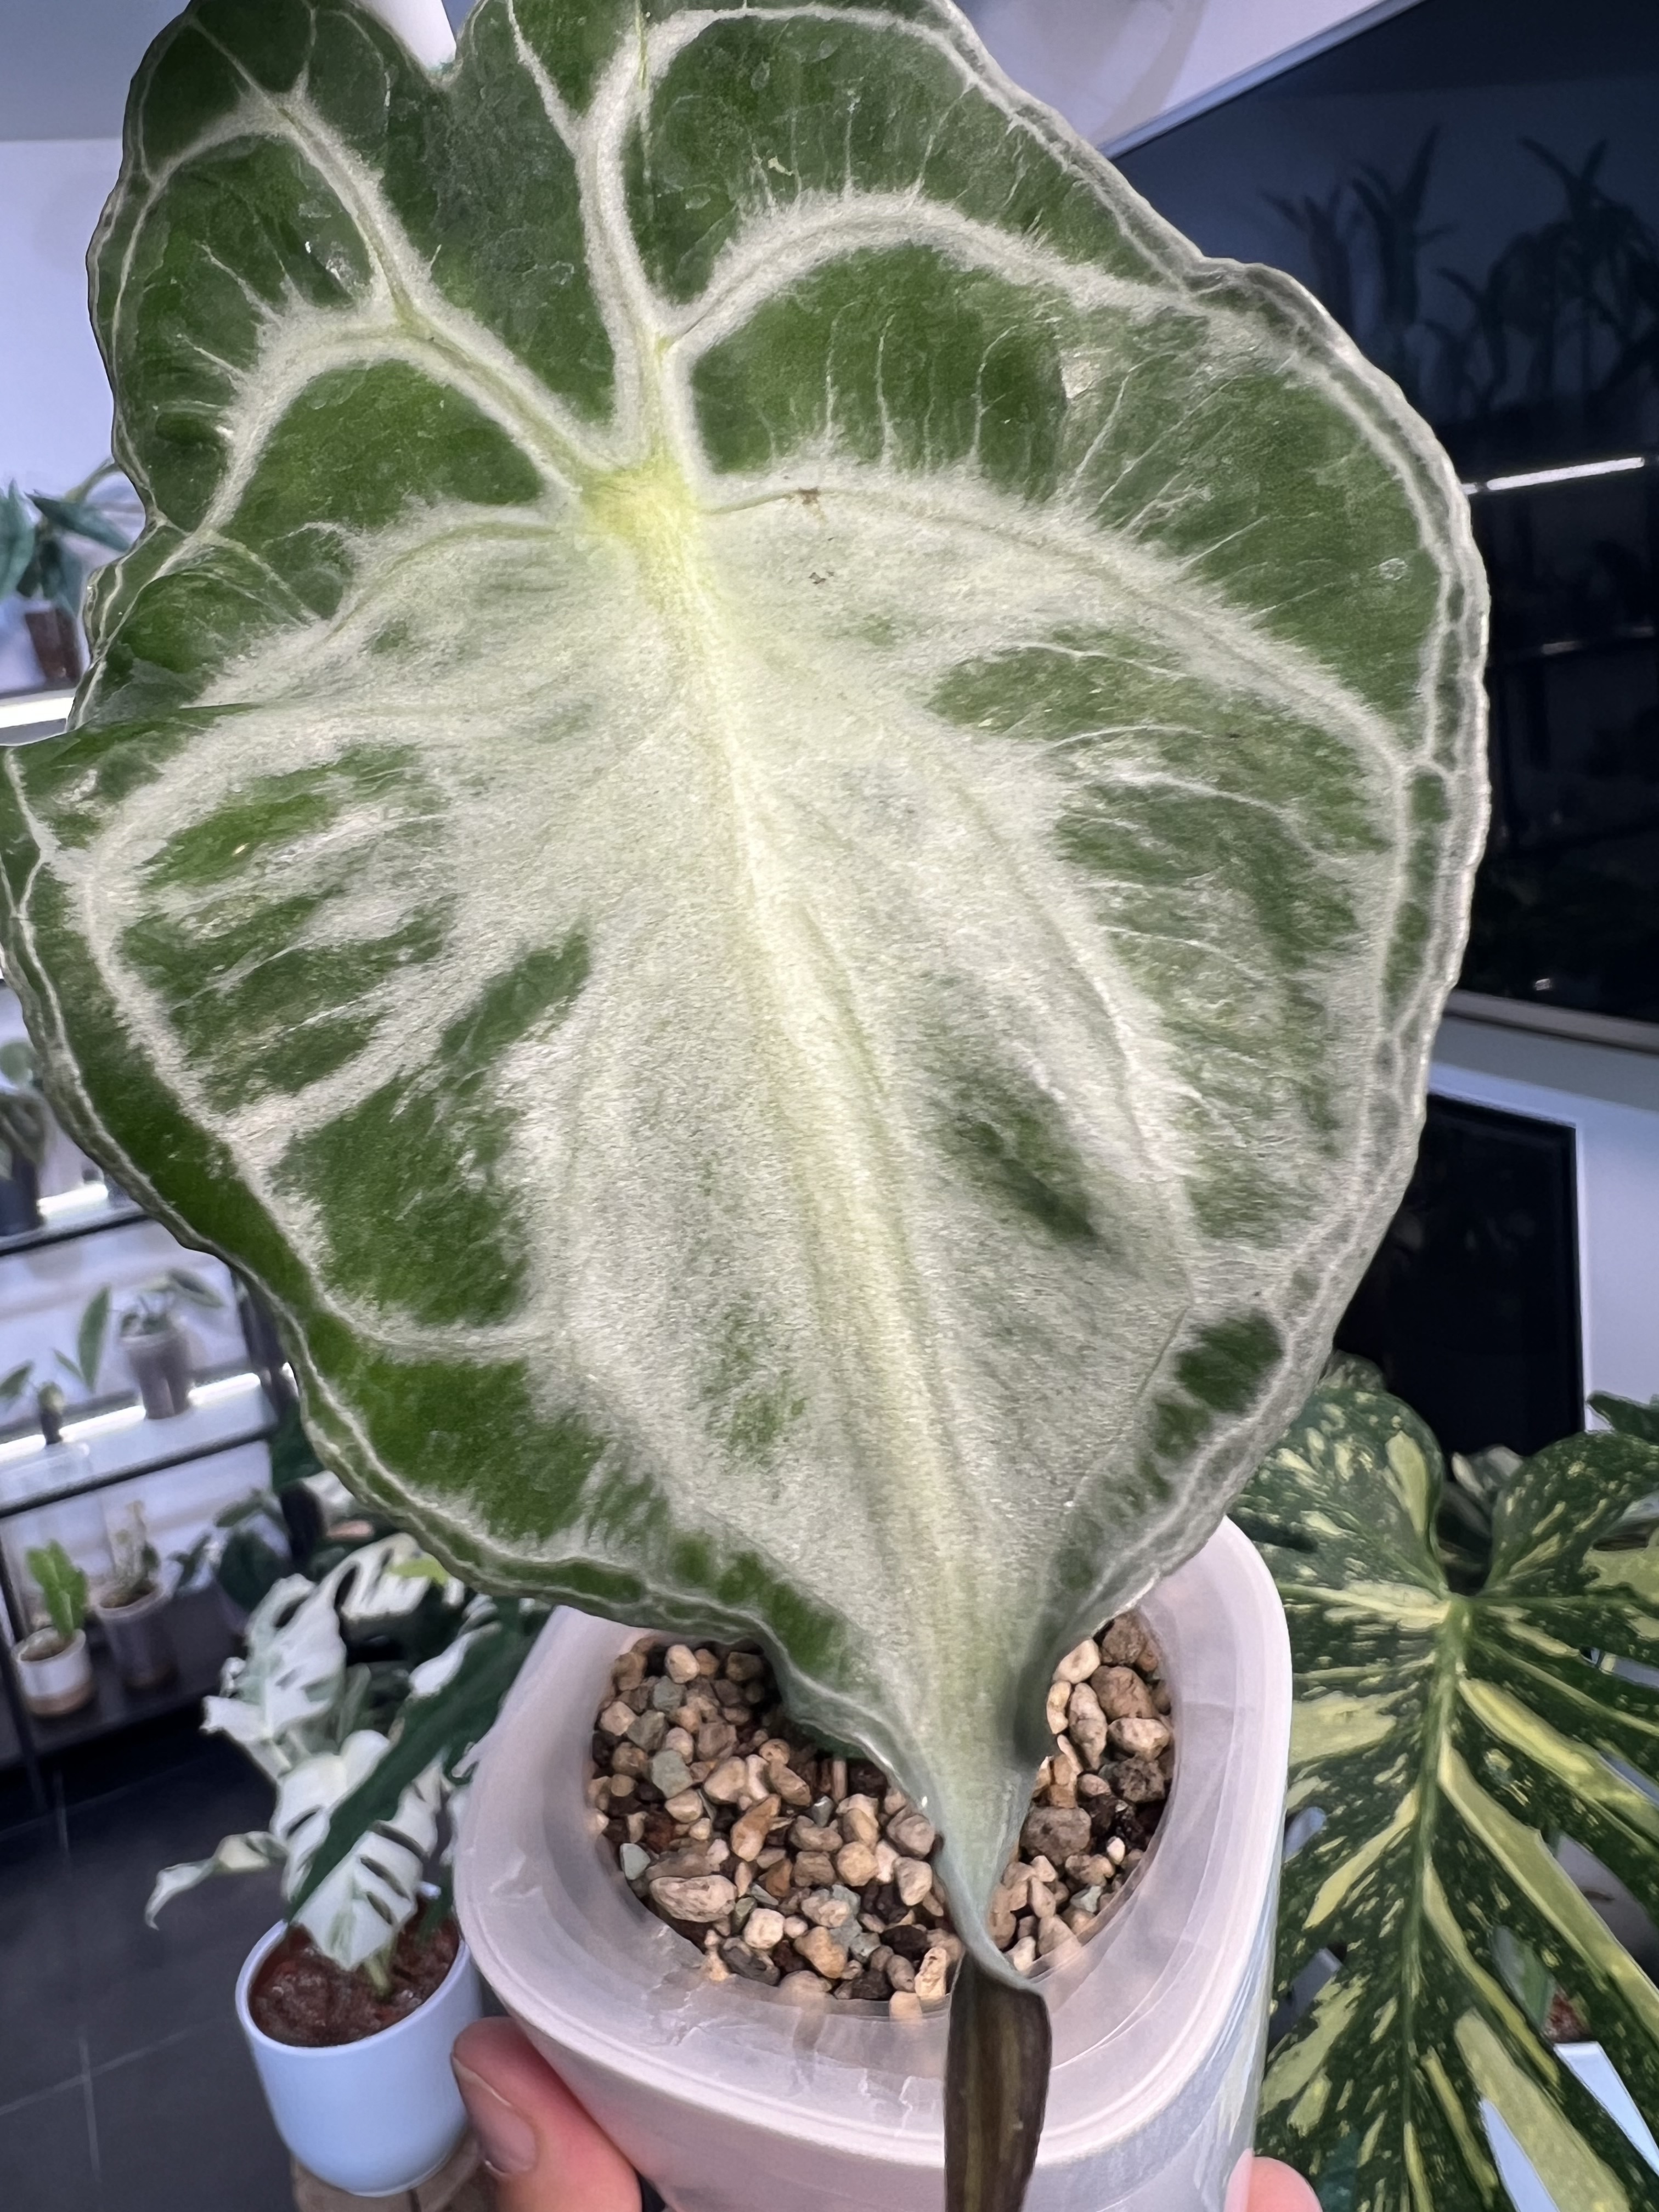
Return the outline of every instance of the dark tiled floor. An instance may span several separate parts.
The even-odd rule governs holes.
[[[12,1777],[0,1784],[0,2197],[17,2212],[292,2212],[286,2158],[270,2125],[233,2014],[234,1979],[248,1948],[276,1914],[274,1875],[219,1880],[174,1901],[155,1933],[144,1928],[142,1909],[155,1870],[174,1860],[206,1856],[223,1832],[262,1825],[270,1809],[270,1788],[228,1744],[201,1737],[191,1717],[91,1747],[51,1773],[52,1808],[43,1818]]]

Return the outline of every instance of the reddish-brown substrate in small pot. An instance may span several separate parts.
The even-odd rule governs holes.
[[[391,1959],[389,1987],[378,1991],[363,1970],[344,1970],[319,1953],[304,1929],[292,1927],[264,1960],[249,1996],[248,2008],[256,2026],[274,2041],[304,2048],[337,2046],[372,2036],[411,2015],[442,1984],[454,1963],[459,1942],[458,1926],[451,1918],[425,1936],[414,1923],[401,1931]]]

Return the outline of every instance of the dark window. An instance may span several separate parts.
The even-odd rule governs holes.
[[[1206,252],[1284,265],[1304,281],[1437,429],[1465,483],[1494,592],[1492,710],[1494,827],[1476,894],[1467,988],[1659,1022],[1659,6],[1640,0],[1420,0],[1401,14],[1121,157],[1125,174]]]
[[[1574,1133],[1570,1127],[1431,1097],[1416,1169],[1405,1198],[1336,1334],[1337,1346],[1375,1361],[1390,1389],[1419,1412],[1448,1450],[1473,1451],[1499,1443],[1528,1454],[1583,1427],[1583,1408],[1577,1273]]]

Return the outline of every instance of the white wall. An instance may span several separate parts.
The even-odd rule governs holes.
[[[1057,108],[1086,139],[1111,147],[1131,143],[1155,125],[1194,112],[1346,33],[1345,26],[1397,12],[1412,0],[964,0],[965,9],[1003,68],[1019,83]]]
[[[1587,1391],[1603,1390],[1644,1400],[1659,1394],[1659,1054],[1592,1044],[1448,1017],[1437,1041],[1430,1087],[1443,1097],[1571,1125],[1576,1132],[1583,1362]]]
[[[87,474],[108,452],[112,410],[109,390],[88,315],[86,249],[119,165],[118,140],[0,141],[0,489],[15,478],[25,490],[59,491]],[[40,679],[15,599],[0,613],[0,692],[32,688]]]

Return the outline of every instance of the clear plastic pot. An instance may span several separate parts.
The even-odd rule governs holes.
[[[876,2006],[801,2005],[764,1986],[703,1981],[691,1947],[640,1906],[622,1882],[584,1797],[585,1758],[607,1667],[637,1632],[567,1609],[551,1620],[483,1752],[457,1866],[459,1917],[483,1972],[514,2016],[677,2212],[926,2212],[943,2203],[941,2086],[947,2033],[944,2012],[902,2023]],[[1125,1905],[1071,1962],[1038,1977],[1051,2002],[1055,2065],[1028,2212],[1229,2212],[1230,2187],[1251,2138],[1266,2021],[1291,1706],[1290,1656],[1281,1607],[1253,1546],[1229,1524],[1139,1607],[1162,1649],[1178,1729],[1178,1768],[1156,1845]]]

